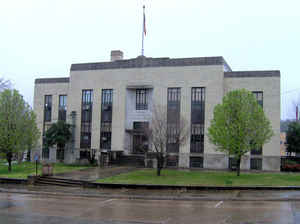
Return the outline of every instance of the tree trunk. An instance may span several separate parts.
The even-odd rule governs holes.
[[[157,157],[157,176],[160,176],[161,175],[161,171],[163,167],[164,161],[163,155],[159,154]]]
[[[11,166],[12,162],[12,153],[10,152],[9,151],[6,155],[6,156],[8,163],[8,171],[11,172],[12,168]]]
[[[144,165],[146,169],[148,167],[147,160],[147,152],[145,152],[144,155]]]
[[[161,174],[161,168],[159,167],[157,167],[157,176],[160,176]]]
[[[239,156],[237,160],[237,176],[240,176],[240,166],[241,160],[241,156]]]
[[[31,160],[31,150],[28,150],[27,153],[27,159],[26,159],[29,163]]]

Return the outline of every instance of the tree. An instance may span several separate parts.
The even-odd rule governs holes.
[[[287,147],[286,149],[290,156],[292,152],[297,153],[299,153],[300,151],[300,123],[295,121],[296,122],[293,122],[289,123],[286,135],[286,141]]]
[[[3,79],[5,78],[0,78],[0,92],[4,90],[5,89],[10,88],[11,84],[12,83],[8,80]]]
[[[39,137],[39,132],[36,123],[36,118],[34,113],[28,104],[24,101],[22,97],[17,90],[7,89],[0,93],[0,152],[5,154],[7,160],[9,165],[8,167],[9,173],[11,170],[11,164],[13,156],[18,153],[29,149],[35,146]]]
[[[63,152],[64,149],[66,144],[71,140],[72,134],[71,129],[71,125],[63,121],[59,121],[57,122],[52,124],[50,128],[46,131],[45,136],[45,146],[48,147],[52,147],[53,145],[57,145],[57,147],[58,151]]]
[[[293,122],[293,120],[281,120],[280,123],[280,132],[287,132],[289,124]]]
[[[154,148],[153,153],[154,151],[157,161],[157,176],[160,176],[162,168],[164,167],[165,159],[167,156],[167,147],[170,142],[173,144],[178,144],[179,147],[185,144],[189,136],[189,129],[186,120],[180,115],[178,119],[176,124],[172,124],[168,123],[168,116],[167,109],[162,106],[154,106],[152,117],[149,127],[145,132],[150,145],[152,144]],[[174,116],[174,114],[169,114],[169,116]]]
[[[273,133],[270,122],[265,115],[263,109],[257,102],[252,93],[244,89],[236,90],[230,92],[225,96],[224,96],[222,104],[216,105],[214,109],[214,116],[208,129],[208,136],[210,141],[217,146],[217,150],[227,153],[234,156],[237,162],[237,176],[240,176],[240,167],[241,157],[252,149],[258,149],[268,142],[273,135]]]

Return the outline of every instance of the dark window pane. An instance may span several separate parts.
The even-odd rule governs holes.
[[[100,136],[100,148],[103,149],[107,149],[105,150],[111,149],[111,138],[112,132],[111,134],[112,128],[111,130],[112,120],[112,112],[113,94],[113,90],[111,89],[104,89],[102,90],[101,103],[101,117]]]
[[[52,95],[45,95],[44,110],[44,120],[45,122],[49,122],[51,121],[52,111]]]
[[[229,161],[228,168],[232,170],[235,170],[237,167],[237,160],[235,158],[231,157],[230,156]]]
[[[167,130],[167,152],[178,153],[179,151],[179,142],[180,132],[180,128],[178,123],[168,123]]]
[[[66,106],[67,96],[65,95],[60,95],[59,98],[59,107],[58,116],[58,120],[66,121],[66,108],[67,110]]]
[[[256,91],[252,92],[255,97],[256,98],[259,105],[263,107],[263,92],[261,91]]]
[[[190,167],[193,168],[203,168],[203,157],[190,157]]]
[[[91,146],[91,133],[92,113],[92,104],[93,90],[83,90],[82,93],[82,101],[81,120],[81,128],[80,147],[83,148],[90,148]]]
[[[203,153],[204,149],[204,134],[205,112],[205,88],[203,87],[193,87],[191,90],[191,133],[190,148],[190,152],[193,153]]]
[[[262,148],[258,149],[253,149],[249,152],[251,152],[251,155],[262,155]]]
[[[167,157],[166,166],[169,167],[177,167],[178,165],[178,156],[169,156]]]
[[[42,149],[42,158],[45,159],[49,159],[49,148],[45,147]]]
[[[251,158],[250,161],[250,169],[255,170],[262,170],[262,159],[260,158]]]
[[[168,127],[167,128],[167,152],[170,153],[178,153],[179,151],[179,144],[180,126],[179,128],[180,122],[180,111],[181,93],[181,89],[179,88],[168,88],[167,99],[167,123]]]

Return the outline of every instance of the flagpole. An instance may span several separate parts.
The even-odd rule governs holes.
[[[144,56],[144,39],[145,29],[144,31],[145,27],[145,5],[143,5],[143,22],[142,26],[143,24],[142,33],[142,48],[141,55]]]

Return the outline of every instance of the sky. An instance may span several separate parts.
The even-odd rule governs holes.
[[[300,102],[299,54],[300,50],[300,0],[200,0],[62,0],[0,0],[0,77],[11,80],[13,87],[19,90],[29,104],[33,105],[34,83],[35,78],[58,77],[68,77],[71,64],[76,63],[110,61],[110,50],[123,50],[125,59],[138,57],[141,53],[142,25],[143,19],[142,4],[146,5],[146,24],[147,34],[145,38],[145,57],[168,57],[173,58],[215,56],[223,56],[233,71],[244,70],[281,70],[281,119],[295,118],[294,106]]]

